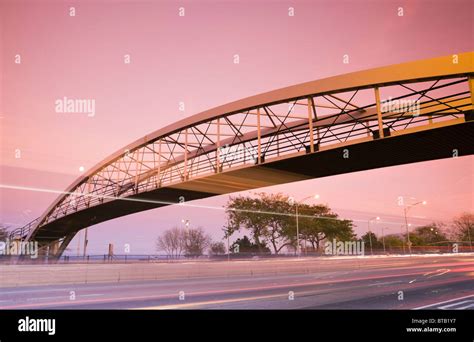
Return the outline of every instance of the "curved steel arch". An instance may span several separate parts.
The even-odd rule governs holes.
[[[59,256],[77,231],[88,226],[130,213],[178,202],[179,194],[192,199],[310,178],[319,175],[297,170],[287,162],[305,156],[317,155],[349,146],[353,147],[384,140],[455,126],[466,128],[472,133],[473,90],[474,52],[454,55],[355,72],[283,88],[240,100],[191,116],[156,131],[128,145],[105,159],[81,176],[58,197],[41,217],[14,233],[21,237],[38,241],[44,246],[55,246],[50,253]],[[333,170],[322,175],[351,172]],[[464,154],[472,154],[466,148]],[[427,160],[416,156],[415,160]]]

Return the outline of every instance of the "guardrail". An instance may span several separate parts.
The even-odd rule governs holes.
[[[15,229],[10,232],[9,237],[10,240],[20,239],[21,240],[26,239],[26,238],[30,232],[38,223],[40,219],[40,217],[38,217],[24,226]]]

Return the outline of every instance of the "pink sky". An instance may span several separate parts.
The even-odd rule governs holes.
[[[87,169],[125,145],[165,125],[215,106],[272,89],[343,73],[397,63],[473,50],[472,17],[472,1],[224,1],[179,1],[140,2],[124,1],[4,1],[0,2],[1,37],[0,140],[0,184],[62,190],[80,175],[79,166]],[[474,161],[472,156],[457,159],[428,162],[331,177],[267,189],[304,197],[313,191],[320,194],[321,200],[337,210],[342,216],[359,220],[357,231],[362,232],[367,226],[363,223],[373,212],[385,219],[393,233],[399,229],[401,210],[396,205],[396,197],[402,195],[428,200],[429,205],[412,212],[423,221],[448,220],[463,211],[472,210]],[[202,225],[217,239],[221,238],[220,228],[224,222],[222,210],[170,208],[140,213],[101,224],[89,230],[90,253],[104,253],[110,241],[119,246],[130,242],[133,253],[152,253],[154,248],[153,241],[160,231],[178,223],[184,215],[195,225]],[[57,195],[48,193],[0,189],[0,222],[21,225],[42,214]],[[96,115],[55,113],[54,101],[65,96],[75,98],[91,98],[96,100]],[[226,195],[197,202],[203,205],[223,206]],[[124,54],[131,54],[131,64],[123,64]],[[69,6],[75,6],[77,16],[69,17]],[[178,7],[185,7],[185,17],[178,17]],[[342,64],[343,54],[349,54],[350,64]],[[185,113],[178,111],[179,101],[185,102]],[[289,6],[295,8],[295,17],[288,17]],[[240,55],[240,65],[233,64],[234,54]],[[404,17],[397,16],[398,7],[403,7]],[[21,149],[21,158],[15,158],[15,149]],[[15,64],[16,54],[21,55],[21,64]]]

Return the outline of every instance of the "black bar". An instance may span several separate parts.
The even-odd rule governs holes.
[[[156,341],[183,341],[186,337],[195,340],[215,340],[262,341],[281,340],[284,336],[290,341],[342,341],[348,339],[348,341],[472,341],[474,336],[473,321],[473,311],[446,311],[424,310],[416,311],[400,310],[384,311],[362,310],[316,310],[276,311],[266,310],[244,311],[185,311],[97,310],[38,310],[36,311],[0,311],[0,338],[1,342],[32,340],[73,341],[95,341],[101,338],[105,341],[126,341],[129,335],[131,341],[145,340]],[[19,321],[26,318],[33,319],[55,319],[55,335],[49,335],[47,331],[39,332],[19,332]],[[450,332],[433,332],[434,328],[457,329]],[[427,331],[406,331],[414,328],[420,328]]]

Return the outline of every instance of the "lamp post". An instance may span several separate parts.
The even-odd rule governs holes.
[[[225,231],[224,232],[225,236],[227,239],[227,260],[230,261],[230,232],[231,234],[230,224],[228,220],[227,222],[227,226],[221,230]]]
[[[297,243],[296,252],[299,257],[300,255],[300,251],[299,232],[299,213],[298,209],[299,203],[301,203],[310,198],[319,199],[319,195],[317,194],[309,196],[308,196],[299,201],[295,201],[295,207],[296,227],[296,233]]]
[[[182,219],[181,222],[184,226],[183,228],[184,230],[184,239],[185,251],[187,247],[185,246],[188,246],[189,237],[189,233],[188,229],[190,225],[190,220],[188,219]]]
[[[84,238],[83,255],[83,259],[87,258],[86,257],[87,252],[88,238],[88,230],[86,227],[85,232]]]
[[[411,246],[412,244],[410,240],[409,230],[408,228],[409,226],[407,218],[408,213],[409,209],[410,209],[415,206],[420,204],[425,205],[428,203],[425,201],[420,201],[413,204],[406,206],[404,206],[404,216],[406,228],[407,240],[407,244],[410,256],[412,254],[411,251]]]
[[[368,221],[368,227],[369,241],[371,253],[371,255],[373,255],[373,251],[371,235],[370,224],[371,221],[378,220],[376,221],[380,220],[380,217],[377,216],[377,217],[370,218]]]

